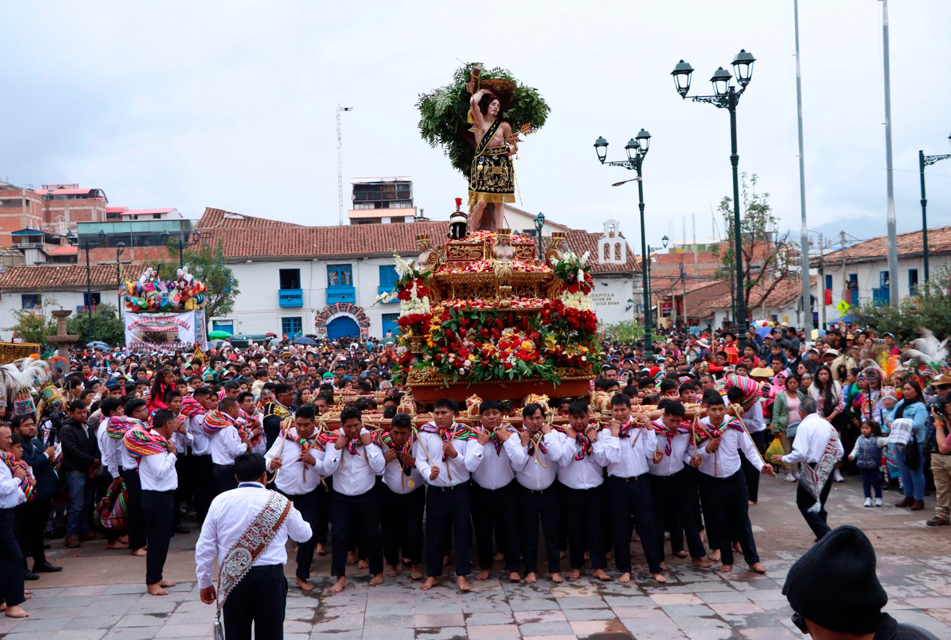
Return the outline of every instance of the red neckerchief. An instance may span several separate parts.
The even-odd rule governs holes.
[[[540,431],[535,434],[529,433],[530,436],[528,446],[528,456],[534,456],[536,445],[539,451],[543,454],[547,454],[547,447],[543,440],[544,434]]]
[[[675,437],[680,434],[690,434],[692,430],[689,423],[682,422],[674,431],[669,431],[663,422],[654,421],[651,423],[658,436],[664,437],[666,441],[665,450],[665,455],[669,457],[672,452],[672,442]]]

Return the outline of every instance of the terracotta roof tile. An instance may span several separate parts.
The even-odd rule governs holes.
[[[840,262],[844,256],[846,262],[860,262],[884,260],[888,253],[888,236],[879,236],[824,255],[825,261]],[[923,256],[922,232],[921,230],[897,235],[897,251],[900,258],[911,258]],[[930,228],[928,232],[929,254],[951,253],[951,226],[946,227]],[[810,256],[810,265],[818,266],[819,261],[818,257]]]
[[[86,265],[35,265],[33,266],[12,266],[0,275],[0,290],[5,291],[15,290],[58,289],[85,288],[87,284]],[[116,283],[116,264],[92,265],[90,271],[92,285],[96,287],[110,286],[114,287]],[[139,278],[144,268],[141,264],[126,264],[121,267],[123,279]]]

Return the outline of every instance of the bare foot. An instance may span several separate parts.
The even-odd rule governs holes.
[[[742,548],[739,542],[734,542],[732,546],[734,551],[738,553],[742,553]]]
[[[314,588],[313,585],[306,580],[304,580],[298,577],[295,577],[295,581],[297,585],[302,591],[307,592],[313,591]]]
[[[521,577],[519,573],[515,571],[509,573],[509,582],[512,583],[518,583],[521,581]]]
[[[384,578],[382,573],[378,573],[373,576],[369,584],[371,586],[377,586],[384,583]]]
[[[687,558],[689,554],[686,550],[680,550],[675,553],[676,557],[681,558]]]
[[[732,565],[728,565],[724,564],[719,568],[719,572],[724,573],[730,573],[732,570]]]
[[[562,559],[566,558],[568,554],[567,555],[567,551],[561,550],[559,553],[559,558]]]
[[[421,570],[419,565],[411,565],[411,581],[417,581],[423,579],[423,574]]]
[[[165,589],[164,590],[158,582],[153,584],[147,585],[147,593],[151,595],[158,596],[164,596],[169,594]]]
[[[347,584],[345,576],[339,576],[329,590],[331,594],[335,594],[339,593],[344,590]]]
[[[357,562],[356,553],[352,551],[348,551],[347,556],[347,564],[354,564]]]
[[[19,605],[13,605],[6,608],[5,613],[6,617],[18,619],[28,618],[29,614]]]
[[[712,566],[712,563],[703,558],[695,558],[691,560],[691,566],[695,567],[704,568],[708,568]]]
[[[459,591],[464,592],[468,592],[471,590],[471,586],[468,580],[465,576],[457,576],[457,584]]]
[[[603,581],[610,581],[613,579],[602,569],[595,569],[592,574],[594,578]]]
[[[764,574],[768,571],[761,563],[757,562],[749,566],[750,570],[751,570],[757,573]]]
[[[128,535],[123,535],[118,538],[118,542],[122,543],[124,545],[128,545],[129,539]]]
[[[574,568],[570,570],[568,578],[570,580],[578,580],[583,574],[581,569]]]
[[[619,582],[624,583],[629,583],[631,580],[631,573],[627,572],[621,574],[619,578]]]
[[[665,562],[661,562],[659,566],[660,566],[661,570],[665,572],[669,570],[668,567]]]
[[[500,552],[496,553],[494,557],[494,561],[499,562],[503,560],[504,558],[504,554]]]
[[[158,583],[160,587],[168,588],[175,587],[177,583],[164,579],[163,579]]]
[[[754,506],[758,503],[756,501],[750,500],[748,501],[749,505],[750,506]]]
[[[127,549],[127,544],[122,544],[119,540],[115,540],[107,543],[106,550],[116,550]]]
[[[536,584],[537,582],[537,577],[535,573],[531,572],[526,575],[526,576],[525,580],[526,584]]]
[[[551,574],[550,575],[550,581],[557,584],[558,583],[562,583],[565,581],[564,580],[560,573],[556,572]]]
[[[369,569],[368,568],[368,562],[365,560],[361,559],[358,563],[358,569],[363,570]]]
[[[450,561],[450,557],[448,553],[444,555],[443,563],[443,567],[445,567],[449,565]]]
[[[397,577],[399,574],[399,566],[397,565],[390,565],[390,567],[388,571],[387,572],[387,576],[390,577]]]
[[[721,559],[721,552],[717,549],[712,551],[708,555],[708,559],[713,562],[719,562]]]
[[[479,571],[476,577],[476,580],[482,581],[486,580],[490,577],[491,571],[487,569],[484,569]]]
[[[322,542],[317,544],[316,552],[318,556],[325,556],[327,553],[325,546]]]
[[[143,548],[135,549],[130,552],[131,555],[137,557],[144,557],[148,554],[146,550],[143,546]]]
[[[421,586],[421,590],[426,591],[430,590],[433,587],[437,585],[439,581],[438,577],[427,577]]]
[[[652,574],[655,581],[655,582],[660,583],[666,583],[667,581],[666,577],[661,573],[654,573],[656,574]]]

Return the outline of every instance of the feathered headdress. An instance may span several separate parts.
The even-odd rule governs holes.
[[[906,360],[912,360],[916,363],[936,371],[945,367],[949,354],[947,344],[951,338],[947,338],[940,342],[929,329],[919,326],[918,331],[921,337],[911,342],[912,348],[905,351],[903,355]]]
[[[878,363],[883,373],[883,379],[887,382],[891,381],[894,374],[902,369],[901,361],[899,356],[891,356],[886,352],[884,351],[879,354]]]

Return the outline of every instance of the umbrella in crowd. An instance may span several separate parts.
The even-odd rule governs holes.
[[[91,348],[103,351],[109,350],[111,348],[109,344],[101,341],[92,341],[86,344],[86,348]]]
[[[219,339],[223,340],[232,337],[232,333],[222,330],[217,330],[209,332],[208,337],[212,339]]]
[[[306,336],[299,336],[293,340],[293,344],[304,345],[316,345],[317,343],[315,340]]]

